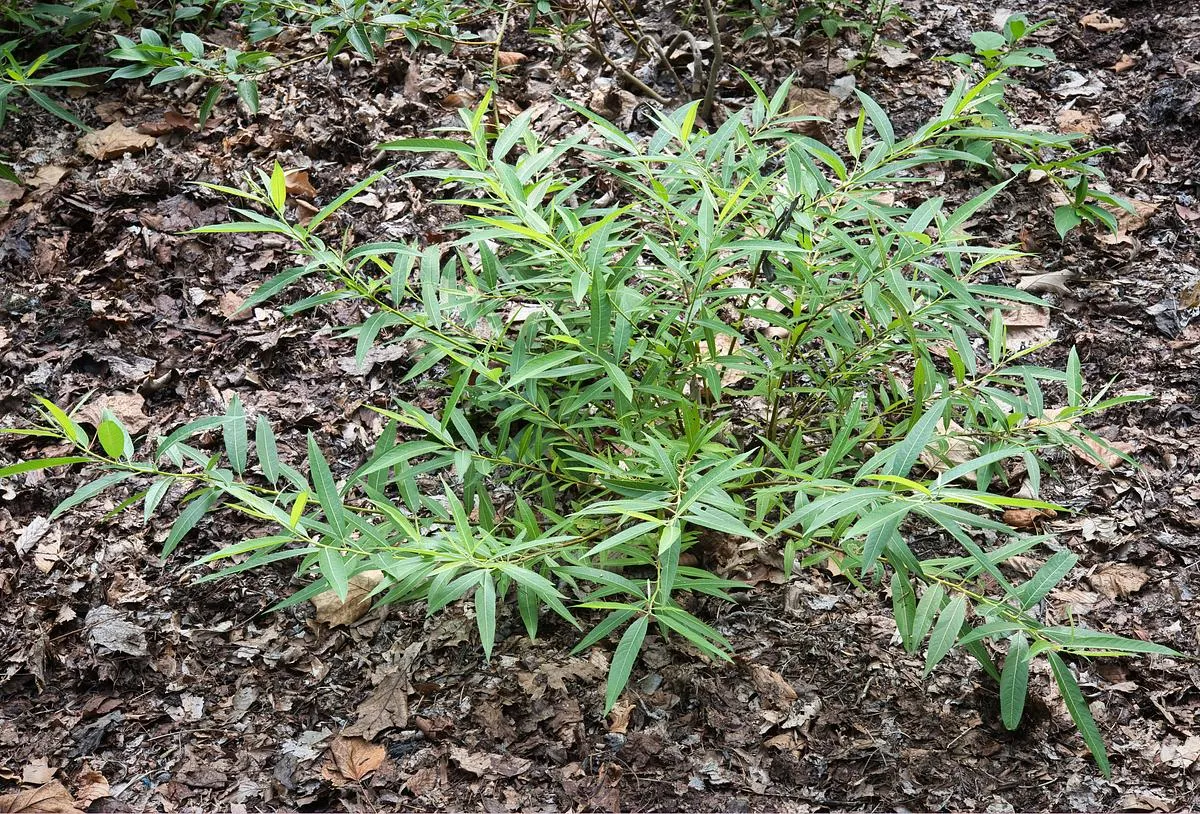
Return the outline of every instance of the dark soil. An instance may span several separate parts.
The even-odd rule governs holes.
[[[1099,776],[1046,671],[1033,674],[1031,706],[1018,732],[1003,729],[995,686],[961,653],[923,680],[921,658],[903,655],[885,596],[861,591],[823,570],[802,570],[785,582],[777,559],[764,554],[746,602],[697,609],[738,648],[734,665],[709,664],[674,643],[651,639],[633,678],[632,703],[613,718],[601,717],[608,648],[571,658],[572,632],[550,626],[536,643],[503,627],[492,662],[484,664],[466,610],[426,619],[422,607],[387,606],[343,628],[318,622],[309,603],[274,614],[266,609],[295,586],[286,568],[259,570],[219,584],[197,584],[181,565],[246,533],[223,516],[201,526],[165,564],[157,555],[168,528],[132,512],[106,517],[116,500],[88,504],[47,526],[43,519],[82,482],[80,473],[54,470],[0,483],[0,793],[57,780],[94,811],[404,810],[807,810],[1170,811],[1200,807],[1200,665],[1178,659],[1108,660],[1074,665],[1113,758],[1112,780]],[[148,152],[97,162],[76,151],[76,131],[27,104],[0,133],[0,148],[34,184],[0,196],[0,426],[20,425],[34,393],[67,404],[94,390],[143,416],[143,432],[164,431],[220,409],[232,393],[284,431],[279,443],[302,458],[304,432],[314,430],[341,467],[362,461],[380,425],[365,407],[399,395],[402,363],[381,361],[366,375],[352,373],[353,349],[323,326],[353,323],[358,315],[332,309],[311,318],[283,318],[278,303],[229,319],[239,300],[290,262],[286,246],[257,234],[226,239],[181,234],[190,227],[227,220],[226,201],[189,182],[236,183],[241,173],[276,161],[307,169],[320,205],[380,165],[375,145],[456,122],[448,94],[482,91],[491,50],[407,53],[398,46],[373,66],[358,59],[300,63],[264,85],[262,113],[251,118],[227,100],[204,132],[170,131]],[[988,238],[1035,253],[1005,273],[1009,285],[1035,273],[1065,272],[1051,323],[1061,342],[1043,355],[1060,365],[1074,343],[1089,381],[1154,397],[1107,413],[1094,430],[1127,447],[1143,466],[1108,469],[1063,455],[1050,497],[1081,512],[1048,524],[1057,541],[1082,557],[1046,614],[1195,652],[1200,588],[1200,177],[1200,3],[1119,0],[1106,10],[1123,25],[1105,32],[1079,23],[1096,8],[1072,2],[1025,3],[1031,19],[1057,18],[1037,35],[1061,60],[1013,90],[1014,116],[1027,126],[1087,128],[1090,141],[1117,149],[1097,159],[1114,191],[1143,203],[1143,217],[1110,241],[1090,232],[1057,238],[1048,188],[1029,183],[981,218]],[[991,27],[999,8],[979,0],[939,3],[905,2],[913,22],[891,28],[900,58],[868,67],[857,82],[892,112],[901,132],[940,103],[951,69],[928,58],[967,49],[970,32]],[[548,102],[542,125],[568,133],[577,122],[553,94],[630,116],[629,99],[583,51],[562,54],[525,34],[523,13],[514,13],[503,47],[529,56],[502,80],[501,110]],[[348,208],[341,224],[359,239],[436,241],[455,213],[435,204],[437,188],[395,172]],[[138,126],[196,106],[178,87],[110,83],[65,100],[88,123]],[[727,56],[769,87],[792,71],[822,90],[844,73],[822,40],[739,43],[729,34]],[[716,118],[748,95],[740,77],[727,70]],[[40,454],[20,438],[5,442],[4,461]],[[1146,577],[1125,594],[1108,590],[1113,572]],[[947,177],[947,195],[969,191],[980,179]],[[675,11],[651,6],[645,19],[667,24]],[[858,114],[845,104],[834,116],[844,124]],[[355,780],[356,759],[375,770]]]

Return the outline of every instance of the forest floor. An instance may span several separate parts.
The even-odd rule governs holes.
[[[0,793],[60,781],[69,797],[57,802],[102,811],[394,810],[795,811],[829,810],[1166,811],[1200,808],[1200,664],[1166,658],[1083,662],[1079,678],[1113,757],[1112,779],[1099,775],[1046,672],[1033,674],[1031,708],[1016,733],[1000,725],[996,687],[961,653],[923,680],[920,660],[899,649],[885,592],[860,591],[825,569],[801,570],[785,581],[777,557],[762,556],[745,602],[709,608],[708,618],[736,645],[736,662],[722,667],[652,636],[632,680],[634,705],[617,719],[601,716],[609,646],[571,658],[569,630],[552,630],[533,643],[514,626],[499,631],[496,656],[485,665],[465,610],[427,620],[420,606],[389,606],[338,626],[306,604],[276,614],[263,611],[293,587],[287,568],[258,570],[221,583],[196,585],[180,566],[244,532],[223,518],[204,525],[165,563],[156,555],[167,530],[99,501],[48,525],[45,519],[83,476],[57,470],[0,484]],[[227,100],[201,133],[190,128],[195,102],[174,85],[103,84],[68,99],[73,111],[98,129],[116,121],[155,135],[154,146],[99,161],[80,152],[72,128],[28,105],[0,133],[0,146],[31,184],[0,187],[0,426],[20,424],[35,392],[65,404],[92,391],[138,431],[162,431],[221,409],[230,394],[289,429],[284,446],[315,430],[344,465],[362,461],[379,426],[364,404],[387,404],[404,372],[386,357],[357,373],[351,348],[315,317],[286,319],[269,307],[234,316],[242,298],[289,262],[288,248],[269,236],[191,236],[186,229],[227,219],[226,202],[190,182],[236,183],[244,171],[274,162],[305,170],[318,206],[378,167],[376,144],[455,123],[460,99],[480,96],[491,55],[463,49],[300,64],[263,84],[261,114],[250,118]],[[1036,34],[1061,60],[1013,89],[1014,115],[1022,124],[1077,132],[1118,149],[1098,159],[1115,191],[1140,203],[1117,235],[1055,234],[1047,189],[1026,184],[978,219],[976,232],[1033,253],[1007,279],[1039,276],[1054,307],[1043,330],[1059,337],[1045,361],[1061,365],[1074,343],[1088,380],[1155,397],[1108,412],[1094,428],[1142,463],[1110,469],[1064,455],[1048,496],[1079,511],[1046,527],[1082,560],[1051,601],[1093,626],[1195,652],[1200,644],[1200,60],[1200,2],[1118,0],[1106,7],[1040,0],[1010,9],[1057,21]],[[898,40],[856,79],[890,111],[901,133],[940,105],[952,68],[929,57],[969,49],[968,37],[1007,13],[983,0],[914,0],[887,33]],[[545,104],[538,129],[568,131],[578,122],[554,97],[568,97],[627,122],[637,98],[614,90],[601,64],[582,51],[564,54],[527,35],[522,14],[512,15],[502,48],[525,57],[504,70],[499,96],[502,111]],[[392,174],[350,205],[357,240],[435,239],[456,214],[434,204],[437,188]],[[822,40],[739,43],[731,32],[726,57],[770,88],[789,73],[822,92],[846,75],[844,57]],[[744,82],[727,69],[718,93],[717,119],[749,100]],[[644,23],[670,31],[673,12],[650,4]],[[858,114],[852,101],[827,110],[837,131]],[[0,458],[31,457],[35,445],[8,441]]]

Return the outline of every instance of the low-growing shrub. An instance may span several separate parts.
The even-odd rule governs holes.
[[[439,180],[467,217],[449,243],[424,246],[395,242],[351,246],[327,228],[330,217],[383,174],[362,180],[304,223],[289,217],[283,169],[220,191],[241,199],[240,220],[196,231],[274,233],[291,239],[301,262],[265,283],[244,305],[248,309],[307,281],[318,290],[284,307],[291,314],[354,299],[371,315],[341,332],[361,362],[376,345],[404,343],[407,371],[397,386],[420,380],[428,410],[406,399],[373,408],[388,419],[369,459],[340,478],[310,433],[306,473],[287,464],[266,417],[249,422],[241,401],[144,445],[142,455],[115,416],[104,414],[93,437],[61,407],[42,399],[43,424],[17,433],[48,437],[71,452],[0,468],[3,477],[55,465],[82,464],[99,473],[57,508],[56,515],[122,483],[136,485],[120,509],[141,502],[149,523],[171,490],[187,491],[162,553],[167,556],[207,513],[223,506],[271,525],[271,531],[208,553],[199,563],[225,565],[203,581],[288,559],[312,582],[280,607],[332,590],[345,597],[356,573],[379,570],[378,602],[425,600],[430,613],[469,598],[483,650],[490,657],[500,615],[514,610],[533,637],[546,610],[583,631],[579,649],[616,637],[605,706],[621,695],[651,627],[717,662],[733,649],[689,595],[726,599],[741,586],[683,556],[703,542],[773,547],[787,568],[832,559],[848,578],[865,585],[889,584],[899,636],[909,653],[925,645],[927,674],[956,646],[964,647],[1000,685],[1003,723],[1014,729],[1022,717],[1031,660],[1046,658],[1070,712],[1103,771],[1110,770],[1100,736],[1067,659],[1133,653],[1172,654],[1167,647],[1041,620],[1041,603],[1077,560],[1058,549],[1030,579],[1018,582],[1004,563],[1044,542],[996,519],[999,509],[1053,507],[1038,499],[1013,496],[1019,470],[1038,493],[1044,448],[1098,441],[1076,425],[1082,416],[1134,398],[1087,391],[1074,351],[1064,371],[1034,366],[1006,341],[1005,309],[1036,298],[986,281],[991,268],[1015,255],[970,238],[972,218],[992,205],[1007,179],[954,206],[929,191],[936,168],[946,162],[987,163],[959,146],[965,139],[1014,146],[1029,157],[1048,150],[1069,171],[1069,139],[1000,127],[986,110],[1004,90],[993,74],[956,87],[937,116],[903,139],[868,95],[840,151],[800,134],[784,116],[787,86],[709,132],[698,127],[695,103],[662,117],[650,137],[638,137],[577,106],[588,126],[555,145],[535,136],[531,108],[496,133],[484,105],[465,115],[460,138],[404,140],[386,148],[439,154],[458,166],[415,173]],[[918,556],[905,540],[913,529],[936,530],[942,545],[936,556]],[[1018,176],[1034,166],[1028,161],[1003,171]]]

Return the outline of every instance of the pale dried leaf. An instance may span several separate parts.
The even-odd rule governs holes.
[[[141,133],[118,122],[115,122],[104,129],[87,133],[78,140],[78,148],[84,153],[98,160],[106,160],[124,155],[126,153],[140,152],[151,148],[157,143],[155,138]]]
[[[66,788],[59,782],[51,782],[37,788],[17,792],[12,794],[0,795],[0,814],[71,814],[80,811]]]
[[[1122,598],[1137,592],[1149,581],[1149,577],[1143,568],[1127,563],[1109,563],[1100,566],[1095,572],[1088,576],[1088,582],[1099,593],[1111,599]]]
[[[96,426],[100,423],[102,413],[106,409],[114,415],[125,427],[131,435],[136,435],[148,427],[151,420],[144,414],[145,398],[137,392],[132,393],[114,393],[102,395],[91,401],[78,411],[75,419],[79,422]]]
[[[327,776],[332,780],[338,779],[330,769],[335,770],[345,781],[357,782],[378,769],[387,757],[385,745],[372,743],[361,737],[339,737],[332,742],[330,747],[331,767],[326,767]]]
[[[315,609],[315,617],[317,621],[333,627],[350,625],[366,614],[372,605],[368,595],[382,580],[383,572],[378,570],[370,570],[359,573],[350,578],[347,599],[343,602],[334,590],[329,590],[314,596],[311,601]]]
[[[1125,20],[1102,12],[1097,11],[1084,15],[1080,20],[1081,27],[1088,28],[1105,33],[1116,31],[1122,29],[1125,25]]]

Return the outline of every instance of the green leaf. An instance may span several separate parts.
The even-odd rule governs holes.
[[[495,640],[496,626],[496,613],[497,597],[495,584],[490,571],[483,571],[481,582],[475,593],[475,606],[477,626],[486,660],[490,661]]]
[[[257,114],[259,111],[259,94],[257,84],[253,80],[247,79],[238,80],[236,87],[239,98],[243,103],[250,114]]]
[[[349,584],[349,570],[347,560],[338,549],[331,545],[325,544],[319,547],[318,554],[318,563],[322,577],[326,580],[341,602],[345,602],[348,598]]]
[[[244,409],[239,397],[235,394],[230,401],[227,407],[223,429],[223,434],[226,452],[232,469],[238,474],[244,472],[247,463],[248,443],[248,432]]]
[[[626,687],[634,665],[638,657],[648,627],[649,617],[641,614],[626,630],[618,644],[611,663],[606,686],[605,715],[611,710]]]
[[[282,213],[285,207],[287,194],[286,185],[286,176],[282,167],[278,162],[275,162],[272,169],[272,173],[270,179],[269,192],[271,203],[276,212]]]
[[[895,571],[892,577],[891,588],[894,618],[905,649],[909,652],[915,652],[918,643],[913,641],[913,629],[915,617],[916,603],[915,593],[911,584],[906,575],[900,571]]]
[[[88,443],[88,438],[84,430],[59,407],[52,402],[40,396],[34,398],[45,407],[54,421],[63,431],[67,438],[77,445],[86,447]]]
[[[60,503],[52,512],[48,519],[53,520],[60,516],[66,511],[90,499],[106,489],[135,475],[137,472],[123,471],[112,473],[80,486],[72,495]]]
[[[963,597],[959,596],[953,599],[945,606],[931,635],[923,674],[928,675],[949,652],[953,647],[963,626],[967,610],[966,601]]]
[[[1082,223],[1082,219],[1077,210],[1072,205],[1060,205],[1055,208],[1054,215],[1054,221],[1056,230],[1061,238],[1065,238],[1066,234],[1074,228]]]
[[[114,460],[129,459],[133,457],[133,444],[128,432],[116,416],[106,408],[102,410],[100,423],[97,429],[97,437],[106,454]]]
[[[277,484],[280,473],[279,459],[275,435],[265,416],[260,414],[256,420],[255,437],[256,450],[262,474],[273,486]]]
[[[163,545],[162,555],[164,559],[170,556],[181,541],[198,523],[217,501],[220,495],[218,488],[209,488],[201,492],[189,502],[187,506],[176,519],[166,540]]]
[[[318,500],[339,544],[345,540],[347,523],[345,516],[345,508],[338,491],[327,462],[315,440],[314,434],[310,431],[308,435],[308,455],[311,475]]]
[[[0,478],[8,477],[25,472],[34,471],[56,466],[90,462],[91,458],[80,456],[65,456],[30,460],[0,467]]]
[[[1027,694],[1030,660],[1028,640],[1023,632],[1016,632],[1010,640],[1000,682],[1000,696],[1002,721],[1008,730],[1016,730],[1022,717]]]
[[[1070,669],[1056,652],[1050,651],[1046,653],[1053,674],[1070,715],[1104,776],[1111,777],[1111,769],[1105,746],[1088,705]]]

